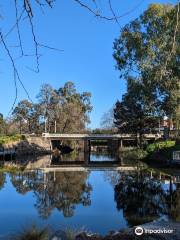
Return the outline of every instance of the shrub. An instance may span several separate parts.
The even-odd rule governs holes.
[[[48,240],[49,238],[48,229],[46,228],[41,229],[35,226],[30,227],[32,228],[26,229],[20,233],[15,236],[14,236],[10,239],[17,240]]]
[[[143,159],[147,156],[147,152],[141,149],[140,149],[136,148],[138,149],[134,149],[127,151],[125,151],[121,153],[120,154],[121,157],[126,160],[126,159],[129,160],[139,160]]]
[[[0,145],[6,144],[9,143],[21,140],[25,140],[25,136],[18,134],[17,135],[7,136],[0,136]]]
[[[156,152],[162,149],[166,148],[170,148],[175,146],[175,141],[168,140],[166,141],[162,141],[151,144],[148,145],[146,149],[147,152],[150,153]]]

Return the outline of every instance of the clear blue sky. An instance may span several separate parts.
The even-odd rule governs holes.
[[[34,60],[30,57],[16,61],[22,80],[34,102],[40,87],[43,83],[50,83],[54,88],[58,88],[63,85],[66,81],[72,81],[76,84],[78,91],[90,91],[92,94],[92,100],[93,110],[91,114],[91,121],[90,128],[100,127],[100,121],[102,114],[110,109],[117,99],[120,99],[122,95],[126,90],[125,82],[119,79],[120,74],[115,68],[115,63],[112,56],[113,50],[112,48],[114,39],[118,37],[119,33],[119,29],[118,25],[110,21],[98,20],[86,10],[78,5],[72,0],[57,0],[53,9],[47,9],[44,15],[37,9],[37,15],[34,20],[35,28],[39,41],[47,45],[49,45],[65,50],[61,53],[44,49],[40,50],[43,55],[40,59],[40,73],[37,74],[27,69],[27,66],[31,67],[35,66]],[[1,82],[0,93],[0,111],[6,116],[12,105],[15,93],[13,82],[13,72],[9,60],[2,49],[2,44],[0,47],[0,78]],[[5,15],[0,24],[1,29],[6,32],[12,24],[14,20],[13,1],[7,0],[6,3],[1,4],[1,11]],[[121,26],[140,15],[147,7],[151,2],[166,3],[176,3],[176,1],[161,0],[157,1],[145,0],[135,11],[119,20]],[[111,0],[118,15],[120,15],[134,7],[140,1],[125,0],[127,1]],[[29,53],[32,53],[33,49],[31,38],[26,18],[22,23],[22,32],[24,46]],[[12,49],[12,53],[17,55],[17,48],[12,47],[17,44],[17,37],[13,34],[7,38],[7,45]],[[18,101],[26,97],[26,95],[21,87],[18,85]],[[106,0],[98,0],[104,8]]]

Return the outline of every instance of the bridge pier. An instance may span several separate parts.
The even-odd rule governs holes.
[[[89,150],[89,140],[84,140],[84,153],[87,153]]]
[[[87,139],[84,139],[84,153],[85,161],[88,163],[90,161],[91,147],[91,141]]]
[[[122,138],[120,139],[115,139],[109,140],[111,143],[111,149],[115,150],[113,151],[118,151],[120,147],[121,149],[123,146],[123,139]]]
[[[122,138],[118,140],[118,150],[120,146],[121,149],[122,147],[123,149],[123,139]]]

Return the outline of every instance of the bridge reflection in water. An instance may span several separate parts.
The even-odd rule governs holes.
[[[77,156],[73,162],[72,160],[65,164],[53,164],[52,159],[50,155],[39,157],[35,159],[28,159],[25,170],[21,172],[0,173],[0,234],[6,234],[13,230],[18,232],[25,223],[23,219],[29,219],[29,224],[36,221],[41,226],[49,225],[58,230],[62,226],[80,228],[84,227],[88,230],[106,235],[111,230],[118,230],[130,226],[138,225],[158,218],[162,215],[177,221],[180,219],[179,204],[180,190],[178,173],[172,176],[167,174],[149,170],[143,170],[137,164],[133,165],[134,161],[131,164],[127,162],[115,164],[111,162],[100,162],[107,157],[102,154],[96,155],[97,148],[93,151],[91,156],[92,162],[84,162],[82,153],[82,162],[76,163]]]
[[[50,217],[56,210],[63,221],[67,218],[71,218],[73,223],[78,219],[81,225],[86,224],[90,229],[97,230],[104,233],[115,228],[122,228],[128,225],[132,226],[144,223],[156,219],[161,216],[165,215],[176,220],[180,219],[178,207],[180,190],[176,178],[162,173],[152,172],[148,170],[126,171],[97,171],[65,171],[49,169],[48,173],[47,171],[37,170],[18,173],[10,173],[11,182],[17,193],[22,195],[25,199],[25,194],[29,192],[33,192],[34,197],[31,199],[39,217],[45,220],[49,219],[52,221]],[[109,228],[109,224],[104,224],[104,217],[109,219],[109,216],[114,225]],[[103,208],[106,206],[109,211],[107,215]],[[90,216],[85,219],[80,216]],[[91,218],[91,214],[96,217]],[[55,217],[58,219],[57,213]],[[99,226],[99,230],[95,228]],[[14,207],[18,209],[19,206]],[[113,220],[115,216],[116,221]],[[96,194],[93,194],[94,190]]]

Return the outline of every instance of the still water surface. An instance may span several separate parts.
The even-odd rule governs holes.
[[[178,222],[179,216],[178,204],[180,193],[179,188],[174,178],[156,173],[149,171],[112,171],[108,170],[66,171],[51,171],[46,173],[41,170],[19,173],[0,173],[0,236],[13,233],[18,231],[25,227],[34,223],[41,226],[45,226],[49,225],[55,229],[62,229],[68,227],[87,230],[98,233],[105,234],[112,230],[116,230],[153,220],[161,216],[169,216]]]

